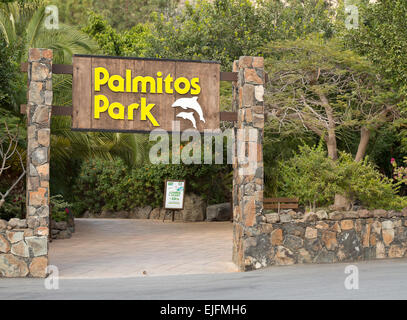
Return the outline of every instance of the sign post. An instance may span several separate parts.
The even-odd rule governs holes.
[[[164,197],[164,209],[172,211],[172,221],[174,221],[175,210],[183,210],[184,206],[185,184],[185,180],[165,180]],[[164,215],[163,222],[165,219],[165,213]]]

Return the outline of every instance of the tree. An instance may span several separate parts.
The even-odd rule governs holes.
[[[90,11],[87,25],[81,30],[95,40],[103,54],[119,56],[133,56],[144,57],[149,49],[149,43],[148,39],[151,35],[148,25],[142,24],[138,24],[128,30],[121,32],[119,32],[115,29],[99,14],[96,14]]]
[[[47,29],[44,23],[47,16],[44,6],[41,1],[34,1],[29,3],[20,3],[16,2],[7,4],[0,5],[0,34],[7,44],[13,47],[20,46],[19,55],[16,57],[18,62],[26,61],[29,48],[46,48],[53,49],[54,53],[54,63],[71,63],[71,57],[73,53],[88,53],[95,49],[93,42],[84,34],[77,29],[63,24],[59,24],[58,29]]]
[[[230,70],[232,62],[240,56],[245,55],[263,55],[262,47],[271,40],[282,39],[295,39],[313,32],[321,33],[324,37],[328,37],[332,34],[333,26],[330,19],[329,7],[323,0],[309,0],[305,2],[298,0],[281,1],[277,0],[265,0],[254,2],[247,0],[227,0],[205,1],[200,0],[186,5],[178,10],[175,15],[162,14],[158,11],[153,13],[151,21],[147,23],[136,25],[131,30],[119,31],[115,30],[107,19],[98,14],[91,15],[87,25],[83,30],[97,41],[104,52],[111,52],[120,55],[142,56],[146,57],[211,60],[220,61],[226,70]]]
[[[366,0],[363,0],[358,4],[360,21],[358,29],[352,29],[344,32],[344,40],[348,47],[354,49],[360,54],[369,58],[379,69],[381,73],[391,80],[392,84],[396,87],[401,89],[406,95],[407,91],[407,39],[405,35],[407,27],[407,2],[404,0],[379,0],[374,3],[370,3]]]
[[[20,73],[18,64],[15,61],[15,52],[18,51],[18,48],[7,46],[4,40],[0,38],[0,107],[1,108],[11,111],[18,112],[22,97],[15,92],[23,92],[23,78],[21,73]]]
[[[0,136],[0,177],[4,176],[5,171],[11,168],[13,164],[12,163],[17,161],[21,167],[21,171],[18,177],[7,187],[5,191],[0,192],[0,209],[5,202],[6,198],[10,193],[20,182],[26,173],[25,167],[23,163],[23,159],[22,155],[19,150],[18,145],[19,141],[18,136],[18,130],[16,133],[12,133],[9,129],[7,123],[4,123],[5,133]]]
[[[360,137],[358,147],[355,153],[355,161],[361,161],[365,155],[371,132],[377,130],[387,122],[391,122],[398,117],[398,111],[396,107],[398,95],[386,80],[381,78],[369,62],[350,51],[345,51],[335,40],[325,42],[317,39],[274,42],[269,46],[270,58],[266,61],[270,79],[267,95],[266,109],[270,119],[274,120],[273,125],[277,125],[278,129],[299,128],[310,130],[319,136],[326,144],[329,157],[335,161],[338,157],[337,141],[346,130],[360,130]]]
[[[102,1],[98,0],[47,0],[47,3],[56,5],[59,8],[60,20],[65,23],[72,25],[77,25],[82,26],[86,23],[88,16],[90,10],[106,18],[109,24],[115,29],[122,31],[130,29],[138,24],[146,23],[150,21],[150,17],[153,12],[158,12],[167,15],[172,15],[180,0],[106,0]]]
[[[224,67],[230,70],[232,62],[240,56],[245,55],[263,55],[262,47],[271,40],[284,39],[294,39],[313,32],[319,32],[325,36],[330,36],[332,29],[332,25],[329,18],[329,7],[324,1],[316,0],[303,1],[299,0],[290,0],[286,1],[274,0],[251,1],[247,0],[226,0],[206,1],[198,0],[192,5],[187,4],[179,14],[173,17],[157,16],[152,23],[153,40],[151,44],[152,54],[162,57],[203,59],[210,59],[220,61]]]

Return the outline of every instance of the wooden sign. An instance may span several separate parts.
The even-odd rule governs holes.
[[[165,182],[164,199],[164,209],[178,210],[182,210],[184,207],[185,184],[185,180],[166,180]]]
[[[219,104],[220,64],[215,62],[188,61],[134,58],[73,55],[73,101],[72,130],[134,132],[148,132],[157,128],[173,132],[173,120],[180,120],[180,131],[191,128],[201,132],[205,129],[218,129],[220,121]]]

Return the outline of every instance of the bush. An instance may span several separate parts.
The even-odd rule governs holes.
[[[393,183],[393,180],[381,174],[367,158],[360,162],[354,162],[352,155],[343,152],[339,154],[339,158],[336,162],[328,158],[325,151],[321,146],[315,147],[311,147],[304,145],[296,155],[287,161],[279,163],[279,171],[278,190],[281,195],[292,197],[299,197],[300,203],[311,207],[331,205],[333,202],[335,194],[341,194],[352,200],[353,203],[359,202],[364,206],[370,208],[395,209],[399,210],[407,206],[407,198],[398,196],[397,193],[399,187],[399,183]]]
[[[335,194],[339,190],[335,180],[337,179],[334,162],[326,156],[326,154],[321,145],[317,147],[312,147],[305,145],[300,147],[299,152],[293,157],[287,161],[283,161],[279,162],[278,170],[280,177],[278,180],[280,194],[290,197],[299,197],[300,203],[312,207],[319,205],[325,205],[332,202]]]
[[[56,195],[50,197],[51,216],[53,220],[57,222],[64,221],[68,221],[69,216],[67,211],[72,206],[67,202],[65,201],[62,195]]]
[[[401,183],[394,183],[393,180],[388,178],[379,172],[372,163],[370,163],[367,157],[362,162],[355,162],[350,154],[345,153],[341,153],[338,161],[337,170],[340,180],[339,187],[342,194],[354,201],[359,201],[365,206],[371,208],[396,209],[401,209],[407,206],[407,198],[396,196]]]
[[[17,193],[17,192],[9,195],[9,196],[6,200],[6,201],[0,209],[0,219],[9,220],[13,218],[17,218],[21,219],[25,218],[25,210],[26,212],[25,203],[25,195],[22,193]]]
[[[209,204],[229,201],[231,196],[231,168],[226,165],[170,165],[161,164],[157,165],[151,164],[133,168],[128,168],[121,159],[111,161],[95,159],[83,163],[79,176],[74,187],[75,201],[74,210],[82,213],[87,210],[98,213],[104,210],[120,211],[150,205],[154,207],[161,207],[163,203],[164,180],[169,179],[187,179],[186,192],[193,192],[204,198]]]
[[[97,159],[86,161],[82,164],[79,176],[76,181],[74,190],[75,198],[75,206],[79,213],[88,210],[95,212],[101,212],[102,208],[106,206],[109,209],[113,209],[116,205],[118,209],[123,206],[123,202],[126,198],[127,190],[123,190],[121,189],[126,176],[128,176],[128,171],[122,160],[106,161]],[[118,200],[116,204],[117,195],[121,195]]]
[[[151,22],[136,26],[129,30],[118,32],[101,16],[96,14],[90,14],[87,26],[82,30],[97,41],[104,53],[109,54],[166,58],[213,60],[220,61],[226,70],[230,69],[233,61],[240,56],[247,55],[262,55],[262,46],[271,40],[286,39],[295,39],[316,32],[328,37],[332,35],[333,27],[330,17],[329,5],[321,0],[311,0],[306,2],[299,0],[288,0],[288,5],[279,1],[269,0],[253,2],[248,0],[228,0],[206,1],[201,0],[185,4],[176,15],[169,16],[155,12],[152,16]]]

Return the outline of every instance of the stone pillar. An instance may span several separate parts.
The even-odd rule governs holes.
[[[27,116],[27,136],[28,140],[27,153],[27,216],[26,216],[28,228],[33,229],[33,238],[35,242],[32,252],[35,258],[41,253],[43,259],[47,260],[48,252],[49,212],[49,175],[50,143],[50,128],[52,101],[53,96],[52,87],[52,62],[53,54],[52,50],[46,49],[30,49],[28,61],[28,78],[29,84],[28,93]],[[45,276],[45,271],[40,275]]]
[[[264,120],[264,104],[263,100],[264,88],[264,61],[262,57],[248,57],[244,56],[234,63],[233,70],[238,72],[238,82],[236,83],[238,95],[234,95],[235,103],[238,108],[238,120],[235,126],[236,132],[233,190],[233,209],[234,231],[233,260],[241,271],[252,270],[266,266],[268,262],[269,244],[264,236],[261,224],[262,220],[264,181],[263,150]]]
[[[50,137],[50,127],[52,96],[52,50],[44,49],[30,49],[28,61],[28,83],[27,126],[27,139],[28,143],[27,152],[26,185],[27,189],[26,198],[26,219],[13,218],[8,221],[0,220],[0,277],[45,277],[48,263],[49,206],[49,159]]]

